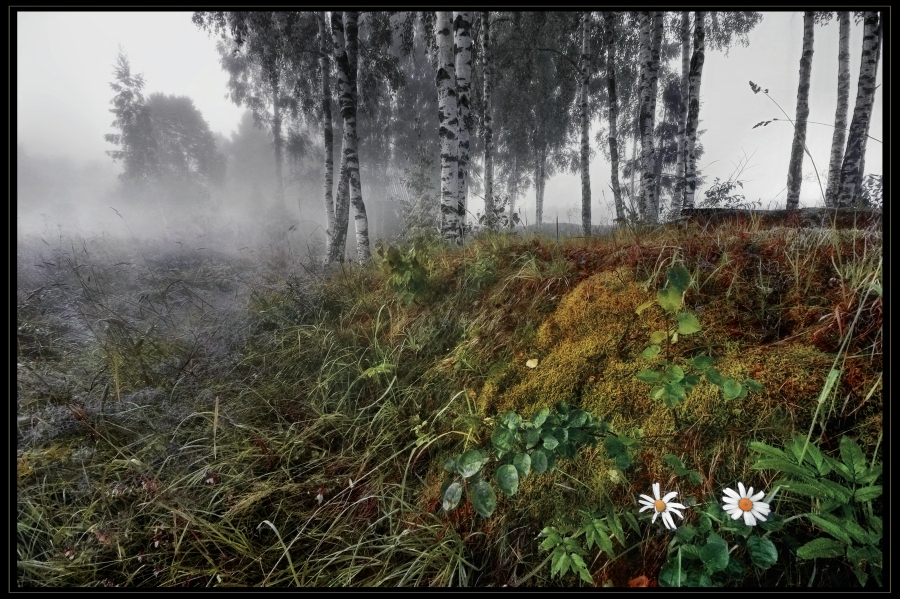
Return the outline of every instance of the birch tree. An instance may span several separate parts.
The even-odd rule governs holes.
[[[682,59],[682,71],[680,85],[681,97],[679,107],[677,138],[676,176],[677,180],[673,202],[677,217],[684,202],[685,151],[685,136],[687,120],[690,88],[690,11],[683,11],[680,32],[680,36]]]
[[[439,135],[441,142],[441,233],[446,240],[456,243],[461,242],[459,213],[458,184],[459,180],[458,165],[458,114],[456,90],[456,77],[452,31],[452,13],[445,11],[438,11],[435,25],[435,32],[438,54],[438,66],[435,80],[438,93],[439,115]]]
[[[330,70],[329,50],[328,41],[329,37],[325,19],[325,11],[317,11],[316,16],[319,38],[319,60],[321,75],[322,97],[322,121],[324,148],[324,195],[326,211],[326,257],[331,255],[332,236],[335,230],[335,214],[333,197],[334,181],[333,150],[333,133],[331,103]]]
[[[876,88],[876,78],[883,30],[879,12],[869,11],[864,13],[863,20],[864,25],[861,62],[857,96],[853,115],[848,134],[847,144],[841,169],[840,188],[837,201],[838,206],[847,207],[852,206],[860,196],[863,175],[866,144]]]
[[[642,220],[653,223],[658,222],[658,207],[654,205],[656,175],[655,174],[655,164],[654,129],[660,45],[661,45],[663,16],[661,11],[641,12],[641,48],[640,55],[641,67],[640,92],[641,98],[639,123],[641,139],[641,189],[640,208]]]
[[[809,96],[810,80],[813,52],[815,11],[805,11],[804,16],[804,25],[803,44],[800,65],[796,115],[794,123],[794,133],[788,172],[786,209],[791,210],[798,209],[802,177],[802,166],[809,110]]]
[[[618,97],[616,83],[616,39],[617,21],[616,14],[612,12],[604,12],[605,40],[607,55],[606,59],[609,112],[609,132],[608,139],[611,167],[611,185],[614,198],[616,217],[616,222],[622,224],[626,223],[626,214],[619,181],[619,163],[617,122],[619,117]]]
[[[590,24],[591,14],[588,10],[582,14],[582,35],[581,68],[582,72],[580,108],[581,128],[581,171],[582,193],[582,228],[584,236],[589,236],[591,232],[591,196],[589,167],[590,163],[589,128],[588,95],[591,75],[590,52]]]
[[[847,121],[849,110],[850,75],[849,60],[850,14],[846,11],[837,12],[839,28],[838,76],[837,101],[830,159],[825,199],[826,206],[833,207],[836,203],[839,188],[841,167],[847,130]]]
[[[493,231],[496,225],[494,221],[493,174],[493,136],[491,84],[490,43],[490,14],[488,10],[480,13],[481,23],[481,51],[483,86],[483,115],[484,139],[484,173],[485,195],[485,216],[488,229]]]
[[[458,204],[458,225],[461,230],[465,229],[467,217],[468,171],[470,152],[469,128],[470,114],[470,89],[472,68],[471,12],[455,12],[453,25],[454,35],[454,58],[456,78],[458,129],[458,182],[457,186]]]
[[[705,57],[705,11],[696,11],[694,19],[694,27],[693,50],[690,69],[688,103],[688,115],[685,128],[685,165],[684,198],[681,210],[694,208],[696,186],[697,182],[696,163],[697,134],[699,122],[700,92],[702,73]]]

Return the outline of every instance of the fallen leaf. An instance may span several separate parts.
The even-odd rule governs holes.
[[[628,581],[629,587],[648,587],[650,583],[649,579],[645,575],[641,575],[637,577],[632,579]]]
[[[530,368],[536,368],[538,364],[538,359],[530,359],[526,362],[526,366]]]

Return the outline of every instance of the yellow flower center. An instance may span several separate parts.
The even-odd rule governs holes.
[[[666,503],[661,500],[655,500],[654,505],[657,512],[661,512],[665,511],[666,507]]]
[[[753,503],[750,499],[746,498],[741,498],[737,504],[740,509],[745,512],[751,511],[753,507]]]

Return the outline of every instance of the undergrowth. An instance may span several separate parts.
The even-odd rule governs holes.
[[[603,238],[556,240],[511,234],[482,234],[460,249],[433,242],[383,248],[371,265],[342,265],[325,274],[286,247],[245,250],[188,249],[184,243],[129,243],[63,234],[19,239],[17,252],[17,584],[21,587],[120,586],[653,586],[682,580],[671,548],[680,546],[655,527],[632,525],[640,494],[659,481],[697,503],[717,498],[722,487],[748,481],[757,488],[772,488],[780,471],[761,467],[750,447],[785,448],[796,437],[809,438],[817,453],[837,459],[852,436],[870,465],[882,459],[882,234],[880,229],[763,227],[757,222],[645,230],[620,229]],[[871,549],[864,558],[803,557],[796,550],[823,534],[821,509],[788,489],[806,481],[796,472],[771,505],[781,521],[791,521],[773,537],[778,563],[770,564],[757,550],[743,570],[724,570],[709,578],[727,586],[872,586],[876,581]],[[570,405],[580,419],[603,423],[599,442],[573,445],[566,457],[547,466],[518,422],[544,422],[550,410]],[[668,364],[697,365],[697,355],[714,360],[721,386],[692,378],[687,392],[660,402],[637,377],[683,381],[683,373],[656,366],[647,343],[664,341]],[[673,320],[664,310],[639,310],[679,267],[679,293],[695,321]],[[464,500],[469,475],[485,476],[502,490],[491,503]],[[883,498],[870,496],[865,518],[880,517]],[[854,557],[876,537],[853,539]],[[594,541],[581,546],[580,526],[588,526]],[[742,395],[736,384],[753,380],[752,393]],[[672,343],[672,332],[694,330]]]

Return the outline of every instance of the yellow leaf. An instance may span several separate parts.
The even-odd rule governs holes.
[[[538,364],[538,359],[530,359],[526,362],[526,366],[530,368],[536,368]]]

